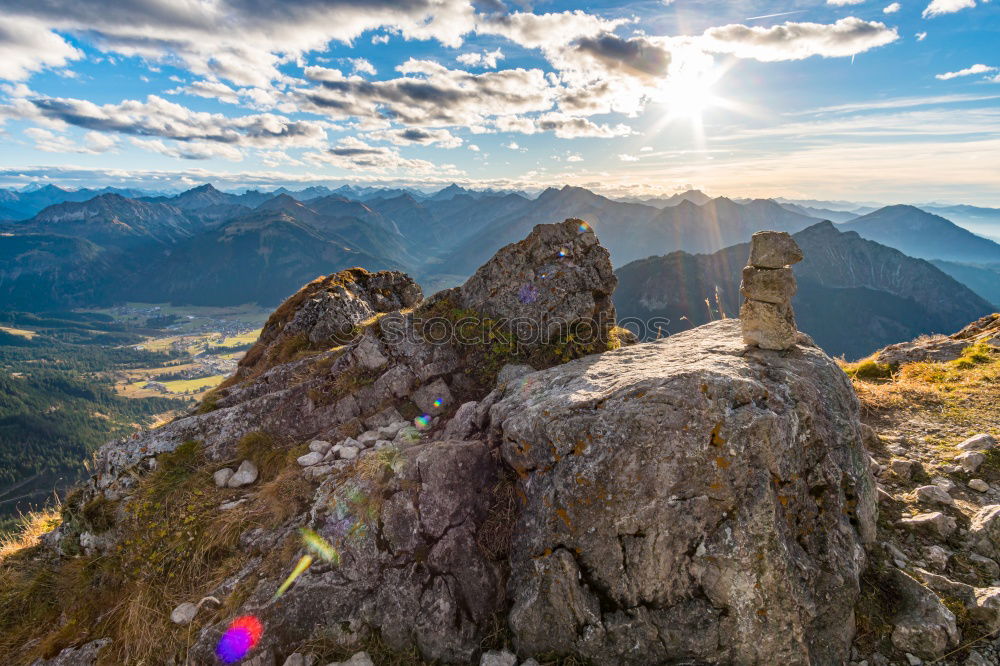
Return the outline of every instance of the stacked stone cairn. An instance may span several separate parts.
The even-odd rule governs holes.
[[[761,231],[752,236],[748,265],[743,268],[741,292],[745,298],[740,313],[743,340],[747,344],[770,350],[787,350],[795,343],[796,325],[791,300],[796,291],[796,282],[790,265],[803,260],[803,254],[793,238],[787,232]]]

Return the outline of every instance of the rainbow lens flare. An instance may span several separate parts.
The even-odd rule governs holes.
[[[434,400],[432,404],[435,409],[436,409],[440,408],[443,404],[443,403],[442,399],[438,398]]]
[[[578,226],[578,233],[585,233],[593,230],[588,223],[582,221]]]
[[[296,579],[309,568],[313,561],[312,555],[305,554],[298,562],[295,568],[278,589],[273,597],[276,599],[283,595]]]
[[[235,618],[220,638],[216,651],[217,655],[223,663],[234,663],[243,659],[258,643],[263,633],[263,626],[259,619],[252,615],[246,615]]]
[[[561,258],[565,258],[569,253],[567,249],[565,248],[560,248],[558,252],[558,256]]]
[[[418,430],[422,430],[426,429],[430,426],[431,420],[431,416],[425,414],[414,418],[414,424]]]

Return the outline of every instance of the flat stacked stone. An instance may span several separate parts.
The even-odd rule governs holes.
[[[796,294],[796,282],[790,265],[802,260],[804,255],[793,238],[787,232],[761,231],[752,236],[748,265],[743,269],[741,291],[745,299],[740,312],[743,339],[746,344],[758,346],[763,349],[782,350],[790,348],[795,343],[796,325],[790,299]]]

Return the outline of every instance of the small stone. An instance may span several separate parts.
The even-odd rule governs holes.
[[[509,651],[488,651],[483,654],[480,661],[480,666],[517,666],[517,657]]]
[[[944,477],[936,476],[932,478],[932,483],[940,488],[947,493],[953,492],[958,486],[951,480]]]
[[[339,452],[340,458],[346,460],[350,460],[354,459],[358,456],[359,450],[357,447],[349,446],[342,446]]]
[[[226,486],[231,477],[232,477],[235,471],[230,468],[223,468],[213,473],[213,478],[216,486],[221,488]]]
[[[333,465],[327,465],[319,464],[306,468],[303,473],[306,478],[310,480],[317,480],[329,474],[334,469]]]
[[[385,439],[392,440],[397,435],[400,430],[408,425],[408,423],[404,421],[399,421],[379,428],[378,433],[381,439]]]
[[[240,499],[231,501],[224,503],[219,506],[219,510],[224,511],[231,510],[238,507],[246,502],[245,497]]]
[[[532,658],[529,658],[529,659],[521,663],[521,666],[540,666],[539,662]],[[863,665],[867,666],[867,664]]]
[[[755,267],[778,269],[798,262],[803,259],[803,253],[791,235],[786,232],[768,231],[760,231],[753,234],[751,242],[750,253],[748,264]]]
[[[188,625],[193,621],[199,608],[194,604],[190,602],[183,602],[173,609],[170,616],[172,622],[179,625]]]
[[[908,480],[912,475],[914,468],[914,463],[910,460],[899,458],[894,458],[889,461],[888,466],[891,473],[895,476],[902,480]]]
[[[958,444],[956,448],[965,451],[986,451],[997,447],[997,442],[995,438],[990,435],[985,433],[981,433],[971,437]]]
[[[976,472],[982,463],[985,462],[985,455],[977,451],[967,451],[955,457],[955,461],[959,463],[964,470],[971,473]]]
[[[968,655],[964,663],[964,666],[990,666],[990,663],[982,654],[975,650],[971,650]]]
[[[789,303],[796,292],[796,282],[791,268],[766,269],[747,265],[743,270],[740,290],[744,297],[752,300],[778,304]]]
[[[796,327],[793,312],[790,304],[776,304],[750,300],[745,300],[741,308],[740,315],[744,344],[755,345],[763,349],[776,350],[782,350],[790,348],[795,342]]]
[[[420,442],[421,438],[421,433],[415,426],[407,426],[399,431],[393,441],[403,444]]]
[[[318,659],[315,655],[304,655],[300,653],[293,653],[284,661],[283,666],[313,666],[317,663]]]
[[[932,545],[924,549],[924,554],[929,563],[939,570],[942,570],[946,568],[951,554],[948,550],[938,545]]]
[[[360,652],[353,655],[349,660],[342,662],[332,662],[326,666],[374,666],[374,663],[367,652]]]
[[[388,446],[392,446],[393,442],[388,440],[377,440],[374,445],[374,449],[381,449]]]
[[[313,440],[309,445],[309,450],[312,452],[317,452],[325,455],[329,451],[332,446],[333,445],[329,442],[321,440]]]
[[[968,481],[968,486],[975,491],[983,493],[988,491],[990,487],[988,483],[981,479],[975,478]]]
[[[325,454],[318,451],[313,451],[297,458],[297,463],[303,467],[308,467],[319,463],[324,459]]]
[[[920,531],[943,538],[950,536],[957,528],[957,524],[955,519],[939,512],[926,513],[919,514],[911,518],[905,518],[899,521],[902,526],[916,531]]]
[[[357,437],[357,442],[364,446],[368,446],[381,438],[379,432],[374,430],[370,430],[363,433]],[[342,444],[343,445],[350,445],[348,444]]]
[[[453,397],[446,382],[439,378],[432,383],[422,386],[415,391],[412,397],[413,401],[421,411],[432,416],[440,414],[448,408],[453,402]]]
[[[905,653],[905,656],[910,666],[921,666],[923,663],[922,659],[910,653]]]
[[[992,578],[1000,577],[1000,564],[988,557],[985,557],[976,553],[968,553],[968,558],[971,563],[978,568],[986,572],[986,575]]]
[[[927,485],[919,487],[915,491],[915,495],[919,501],[930,504],[941,504],[950,506],[954,504],[953,498],[946,492],[937,485]]]
[[[244,460],[237,470],[227,482],[228,487],[233,488],[240,487],[251,484],[258,478],[258,470],[255,464],[249,460]]]

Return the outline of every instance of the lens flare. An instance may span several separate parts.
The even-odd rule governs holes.
[[[291,573],[277,590],[274,596],[275,600],[284,594],[284,593],[302,573],[306,571],[313,562],[313,557],[307,554],[301,558]]]
[[[425,414],[414,418],[414,424],[418,430],[422,430],[426,429],[430,426],[431,420],[431,416]]]
[[[521,303],[527,305],[535,302],[539,296],[539,289],[530,283],[525,283],[520,288],[518,292],[518,298]]]
[[[442,399],[438,398],[434,400],[432,404],[435,409],[439,409],[443,404],[443,403]]]
[[[321,559],[329,563],[339,564],[340,558],[339,552],[325,539],[313,530],[303,527],[300,531],[304,543],[307,549],[311,551]]]
[[[564,258],[569,255],[569,251],[565,248],[560,248],[558,251],[558,257],[560,258]]]
[[[592,231],[591,226],[587,222],[581,221],[578,227],[578,233],[584,233]]]
[[[243,659],[258,643],[263,633],[263,626],[259,619],[252,615],[246,615],[235,618],[220,638],[216,651],[218,658],[225,663],[234,663]]]

